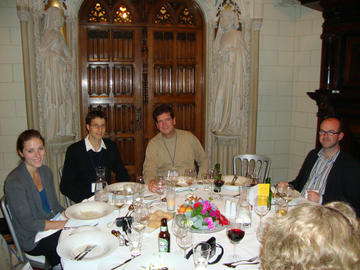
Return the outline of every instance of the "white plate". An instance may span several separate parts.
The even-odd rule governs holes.
[[[66,216],[72,219],[81,220],[92,220],[101,218],[111,214],[115,209],[114,206],[112,206],[104,202],[92,201],[87,201],[89,202],[84,202],[73,205],[66,209],[65,212]]]
[[[119,244],[117,238],[108,232],[98,231],[86,231],[84,232],[80,232],[76,234],[71,235],[60,242],[57,247],[57,252],[61,258],[69,260],[74,260],[74,257],[82,251],[89,245],[96,245],[96,247],[83,258],[82,261],[90,261],[105,257],[110,254],[117,249]]]
[[[119,195],[123,195],[128,196],[138,193],[143,189],[144,185],[138,183],[130,182],[117,182],[119,183],[114,183],[107,186],[107,190],[110,192],[119,192]]]
[[[168,267],[169,270],[189,270],[194,269],[192,260],[186,260],[183,256],[175,254],[169,253],[161,253],[155,252],[151,254],[142,255],[136,258],[126,265],[125,270],[133,270],[137,269],[146,270],[155,269],[163,267]],[[154,268],[150,268],[151,265]]]

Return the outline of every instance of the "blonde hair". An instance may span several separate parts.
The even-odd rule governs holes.
[[[262,240],[263,244],[260,254],[260,258],[262,262],[262,269],[266,270],[270,270],[274,269],[279,270],[331,270],[349,270],[360,269],[360,241],[359,226],[354,212],[351,207],[344,203],[340,202],[323,205],[303,204],[293,209],[286,215],[275,219],[266,232]]]

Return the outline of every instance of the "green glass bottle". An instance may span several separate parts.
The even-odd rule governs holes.
[[[271,184],[271,179],[269,176],[267,179],[266,177],[265,183],[269,184],[269,195],[268,200],[270,210],[271,208],[272,197]]]

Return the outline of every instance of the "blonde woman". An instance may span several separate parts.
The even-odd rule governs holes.
[[[291,269],[298,270],[353,270],[360,269],[360,239],[358,222],[355,213],[350,206],[341,202],[335,202],[326,205],[304,204],[289,211],[287,215],[277,218],[269,227],[262,241],[263,246],[260,254],[260,258],[262,262],[262,269],[267,270],[287,270]]]

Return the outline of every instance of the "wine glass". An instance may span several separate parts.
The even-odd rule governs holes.
[[[269,213],[270,209],[270,204],[268,198],[268,196],[260,195],[261,196],[257,196],[255,200],[255,212],[259,215],[260,219],[260,223],[259,226],[261,229],[262,223],[262,218]]]
[[[233,245],[233,256],[231,256],[235,259],[239,258],[238,257],[236,254],[236,245],[244,238],[245,234],[245,232],[241,223],[234,222],[230,222],[226,230],[226,234],[230,241]]]
[[[166,185],[163,177],[161,176],[156,176],[155,182],[154,185],[155,192],[160,195],[163,195],[165,190]]]
[[[125,201],[123,195],[117,194],[115,193],[113,196],[113,205],[119,209],[119,213],[120,215],[121,208],[125,205]]]
[[[181,236],[177,237],[176,236],[176,241],[178,245],[182,250],[183,248],[184,253],[184,257],[186,257],[186,250],[191,247],[192,247],[193,242],[192,233],[188,231],[186,231],[186,233]]]
[[[178,217],[175,217],[175,219],[173,219],[171,226],[171,230],[173,235],[178,238],[179,237],[183,237],[187,232],[185,228],[180,226],[176,223],[176,218]]]
[[[217,199],[221,199],[222,198],[221,193],[221,188],[224,184],[226,182],[222,179],[222,175],[220,174],[219,174],[215,176],[214,183],[213,181],[214,186],[213,190],[218,194]]]

